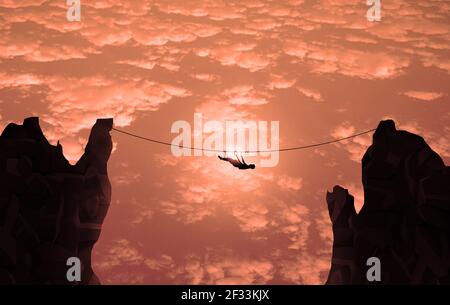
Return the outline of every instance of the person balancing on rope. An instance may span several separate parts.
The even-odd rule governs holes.
[[[241,161],[235,152],[236,159],[226,157],[226,153],[225,152],[225,157],[218,156],[219,159],[223,161],[226,161],[230,163],[235,167],[236,167],[241,170],[251,169],[255,169],[255,164],[247,164],[244,159],[242,155],[241,156]]]

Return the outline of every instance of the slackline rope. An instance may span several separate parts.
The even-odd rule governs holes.
[[[268,150],[244,151],[240,153],[261,153],[278,152],[300,150],[322,146],[342,141],[360,136],[366,134],[371,133],[377,129],[371,129],[365,131],[341,138],[324,142],[302,146],[300,146],[285,148]],[[167,146],[176,147],[193,150],[206,151],[211,152],[224,153],[232,153],[232,151],[224,151],[213,149],[209,149],[199,148],[187,146],[177,145],[170,143],[141,136],[133,133],[118,129],[113,127],[112,130],[135,138],[154,143]]]

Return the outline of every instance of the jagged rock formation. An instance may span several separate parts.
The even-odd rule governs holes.
[[[0,137],[0,283],[35,283],[68,284],[66,274],[69,267],[66,264],[68,257],[78,257],[81,261],[82,268],[80,284],[95,284],[99,282],[91,267],[91,251],[100,234],[102,223],[106,215],[111,197],[111,187],[107,174],[107,163],[113,146],[109,132],[113,123],[112,119],[102,119],[97,121],[92,130],[83,156],[75,166],[70,165],[63,155],[61,145],[51,146],[40,129],[38,118],[27,118],[22,125],[9,124]]]
[[[334,238],[332,263],[327,284],[369,284],[366,275],[369,268],[366,264],[369,257],[379,257],[381,264],[381,284],[423,284],[450,283],[450,171],[439,156],[427,145],[423,138],[409,132],[396,130],[395,124],[391,119],[380,123],[373,137],[373,143],[362,159],[362,167],[364,194],[364,205],[359,214],[355,212],[353,197],[343,188],[336,186],[332,193],[327,193],[327,200],[330,217],[332,222]]]

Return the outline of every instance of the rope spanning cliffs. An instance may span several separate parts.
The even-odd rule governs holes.
[[[113,119],[98,120],[92,129],[84,154],[75,166],[70,165],[63,155],[61,145],[51,146],[40,129],[38,118],[27,118],[22,125],[9,124],[0,137],[0,284],[28,284],[32,283],[67,284],[68,259],[72,257],[78,258],[81,263],[81,278],[78,284],[96,284],[100,282],[91,268],[91,251],[99,237],[103,221],[107,213],[111,198],[111,185],[107,175],[107,164],[112,148],[112,141],[109,133],[113,124]]]
[[[370,129],[349,136],[337,139],[311,144],[300,146],[295,146],[276,149],[256,150],[244,150],[240,153],[250,154],[255,153],[264,153],[281,152],[290,151],[301,150],[323,146],[343,141],[361,136],[372,132],[376,129]],[[173,147],[183,149],[201,151],[217,153],[234,153],[235,151],[231,150],[209,149],[201,147],[197,147],[178,145],[165,141],[154,139],[129,132],[113,127],[112,130],[119,133],[138,139],[145,141],[150,142],[161,145]]]

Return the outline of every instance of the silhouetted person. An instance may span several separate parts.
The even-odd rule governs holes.
[[[230,163],[235,167],[239,168],[241,170],[251,169],[255,169],[255,165],[253,164],[247,164],[244,159],[242,155],[241,156],[241,161],[235,152],[236,159],[238,160],[236,160],[232,158],[218,156],[219,159]]]

